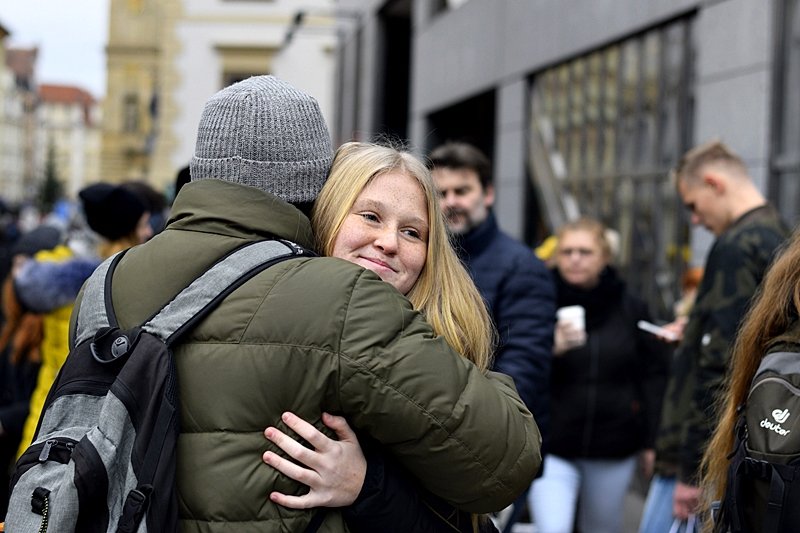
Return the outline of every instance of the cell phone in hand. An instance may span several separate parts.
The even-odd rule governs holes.
[[[673,332],[667,329],[647,321],[639,320],[637,323],[637,327],[642,330],[663,338],[673,342],[678,340],[678,336]]]

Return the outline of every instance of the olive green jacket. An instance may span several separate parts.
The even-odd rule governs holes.
[[[496,375],[485,376],[451,349],[397,291],[372,273],[340,259],[319,257],[290,259],[269,268],[236,290],[175,349],[181,403],[177,466],[181,532],[236,532],[303,531],[316,511],[284,509],[268,500],[270,490],[299,495],[307,489],[261,462],[265,449],[284,454],[262,435],[268,425],[287,431],[280,414],[290,410],[322,430],[321,411],[343,414],[356,429],[371,435],[430,491],[464,510],[481,513],[505,508],[532,480],[540,463],[539,430],[507,377]],[[245,242],[278,236],[311,248],[312,238],[308,219],[295,208],[256,189],[217,180],[204,180],[185,185],[176,201],[167,228],[146,244],[131,249],[120,263],[113,278],[112,299],[121,327],[130,327],[145,320],[220,257]],[[348,531],[338,511],[327,510],[320,532]]]

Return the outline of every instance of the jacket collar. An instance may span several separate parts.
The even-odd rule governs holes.
[[[310,223],[307,217],[292,205],[271,194],[252,187],[214,179],[204,179],[185,185],[175,199],[167,229],[176,229],[212,233],[250,240],[278,237],[290,240],[307,248],[314,249],[314,241]]]
[[[470,257],[480,255],[491,243],[496,237],[499,231],[496,220],[493,213],[489,212],[487,219],[468,233],[464,235],[459,235],[453,236],[453,240],[454,246],[460,258],[467,261]]]
[[[724,233],[733,232],[737,228],[746,225],[763,218],[773,216],[774,210],[770,203],[766,203],[749,210],[744,213],[734,221]]]

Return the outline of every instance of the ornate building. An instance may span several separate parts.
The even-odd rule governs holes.
[[[251,75],[273,73],[293,82],[317,97],[324,110],[330,109],[333,97],[334,39],[333,26],[328,16],[332,0],[316,0],[303,3],[305,14],[298,14],[296,1],[170,0],[111,0],[107,54],[107,87],[103,110],[101,173],[105,181],[146,180],[157,188],[166,189],[173,183],[177,171],[188,163],[193,151],[197,123],[205,101],[222,87]],[[287,40],[287,31],[300,18],[305,23]],[[303,50],[302,60],[296,60],[297,50]]]
[[[79,87],[49,84],[41,84],[38,89],[39,98],[37,115],[41,129],[42,141],[38,146],[53,156],[58,179],[63,184],[65,195],[75,198],[82,186],[102,180],[99,170],[100,128],[100,106],[91,94]]]
[[[7,64],[7,54],[5,41],[9,34],[8,30],[0,23],[0,169],[0,195],[3,200],[17,202],[25,196],[25,142],[26,138],[25,125],[25,92],[18,84],[18,80],[14,71]]]
[[[22,158],[22,167],[21,182],[18,188],[19,195],[28,197],[32,195],[41,176],[44,162],[44,152],[41,148],[39,140],[41,136],[36,114],[37,100],[35,68],[38,55],[38,47],[31,48],[6,48],[6,63],[10,72],[14,78],[14,94],[13,99],[20,105],[11,106],[18,115],[18,128],[21,134],[20,151],[15,155]]]

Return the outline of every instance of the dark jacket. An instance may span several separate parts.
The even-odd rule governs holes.
[[[552,280],[546,267],[531,250],[499,229],[494,215],[490,213],[487,220],[465,236],[456,237],[454,244],[457,251],[486,302],[499,336],[499,344],[496,351],[493,369],[512,376],[521,397],[533,414],[543,438],[543,448],[546,452],[550,424],[549,383],[555,315],[555,291]]]
[[[753,296],[778,248],[788,235],[788,230],[775,209],[770,204],[754,209],[744,214],[716,239],[707,258],[704,274],[681,342],[676,352],[665,396],[656,449],[656,469],[663,475],[677,475],[684,483],[697,484],[696,474],[705,445],[712,432],[716,414],[714,408],[715,399],[722,385],[736,332]]]
[[[180,399],[181,434],[178,441],[177,478],[182,532],[303,531],[318,511],[285,509],[268,500],[270,490],[299,495],[307,489],[261,462],[266,449],[287,456],[263,437],[264,428],[271,425],[291,434],[280,415],[290,410],[332,436],[320,419],[322,411],[345,415],[352,426],[376,439],[425,488],[466,511],[483,512],[507,506],[531,481],[539,465],[539,436],[533,419],[503,376],[485,376],[432,332],[428,322],[390,285],[371,272],[341,259],[319,257],[290,259],[257,274],[232,293],[174,349]],[[312,239],[309,220],[291,205],[256,189],[217,180],[203,180],[183,186],[174,206],[167,228],[145,244],[130,249],[115,271],[112,286],[113,306],[123,329],[142,322],[222,256],[245,243],[277,236],[311,247]],[[326,511],[319,533],[347,531],[340,510]],[[497,435],[503,435],[503,446],[497,446]]]
[[[589,291],[568,286],[554,270],[558,296],[558,306],[581,305],[586,309],[587,344],[554,357],[551,385],[552,401],[551,438],[549,452],[565,458],[619,458],[628,456],[640,450],[653,447],[663,393],[668,373],[669,353],[667,346],[652,335],[638,329],[636,323],[640,320],[650,321],[650,316],[644,303],[629,293],[613,268],[608,268],[602,273],[599,285]]]
[[[360,436],[359,440],[367,460],[367,470],[363,486],[356,501],[344,510],[343,514],[348,527],[355,533],[405,533],[409,532],[422,533],[474,533],[472,525],[472,515],[456,509],[423,489],[391,458],[381,451],[380,446],[370,439]],[[482,516],[479,522],[479,533],[497,533],[497,530],[486,516]]]

